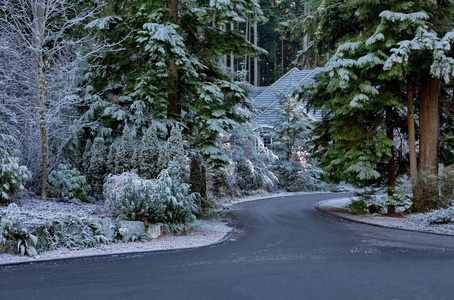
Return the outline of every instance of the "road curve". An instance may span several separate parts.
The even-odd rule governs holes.
[[[441,236],[382,228],[349,222],[332,217],[315,210],[314,205],[317,201],[346,196],[337,194],[314,194],[273,198],[236,205],[231,210],[236,232],[231,240],[221,245],[199,249],[76,259],[0,267],[0,299],[190,299],[410,299],[454,299],[454,237]]]

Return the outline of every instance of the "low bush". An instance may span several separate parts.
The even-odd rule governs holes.
[[[451,224],[454,224],[454,207],[449,207],[451,208],[444,209],[440,209],[428,212],[429,213],[420,214],[416,214],[407,216],[408,219],[413,222],[422,224],[427,225]]]
[[[92,247],[99,244],[108,242],[94,219],[85,218],[63,213],[43,213],[32,211],[25,211],[21,209],[14,203],[9,205],[6,209],[0,210],[0,253],[17,253],[23,255],[35,256],[42,251],[53,250],[60,247],[75,248],[85,248]]]
[[[159,175],[157,180],[146,180],[142,179],[133,173],[126,173],[119,175],[109,176],[104,187],[104,192],[106,199],[106,203],[112,213],[115,217],[120,219],[146,221],[150,223],[166,223],[176,232],[182,231],[185,223],[193,221],[198,210],[196,203],[196,193],[190,193],[190,185],[182,182],[177,178],[171,176],[167,170],[163,170]]]
[[[12,136],[4,134],[0,134],[0,203],[6,203],[12,200],[14,196],[21,192],[25,191],[24,184],[31,178],[31,174],[26,167],[19,164],[19,160],[16,149],[13,146],[16,140]]]
[[[140,180],[137,175],[129,173],[124,173],[121,175],[116,175],[108,177],[105,187],[105,193],[106,203],[112,213],[116,218],[120,219],[138,221],[147,221],[153,223],[159,222],[163,215],[166,207],[165,204],[157,200],[155,196],[157,188],[157,184],[156,180]],[[111,185],[111,181],[118,181],[118,179],[123,181],[116,185],[116,190],[106,190],[106,186]]]
[[[90,202],[90,198],[88,195],[89,187],[85,176],[81,175],[79,171],[75,168],[71,169],[66,165],[59,165],[58,169],[53,171],[49,174],[48,183],[48,190],[49,196],[55,198],[66,201],[73,199],[78,199],[84,202]]]

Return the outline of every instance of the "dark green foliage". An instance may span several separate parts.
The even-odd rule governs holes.
[[[191,147],[202,154],[209,166],[219,166],[228,164],[228,159],[218,143],[219,135],[232,128],[236,123],[245,121],[245,116],[239,108],[248,106],[248,96],[245,90],[233,81],[233,77],[220,62],[222,55],[257,55],[264,52],[255,47],[236,31],[220,30],[223,25],[227,27],[232,23],[240,23],[248,17],[255,21],[263,20],[261,11],[255,0],[233,1],[228,5],[221,4],[215,9],[206,2],[179,3],[179,19],[176,23],[168,18],[168,13],[161,2],[137,1],[131,4],[120,1],[112,1],[106,9],[106,17],[95,22],[100,30],[100,37],[112,41],[118,41],[124,38],[117,50],[107,53],[97,63],[100,67],[91,73],[95,91],[102,93],[101,98],[89,108],[86,114],[91,120],[101,120],[100,127],[105,126],[115,130],[124,120],[135,126],[138,132],[145,132],[153,119],[160,132],[166,132],[165,127],[170,125],[171,121],[167,113],[169,95],[179,94],[178,105],[182,107],[182,115],[176,117],[185,123]],[[178,72],[178,91],[170,82],[168,76],[168,67],[170,62],[174,63]]]
[[[201,158],[195,155],[193,155],[190,162],[190,170],[189,183],[191,187],[191,192],[198,194],[198,199],[197,204],[201,212],[208,208],[204,206],[206,205],[207,192],[206,181],[207,183],[206,172],[206,168],[201,160]]]
[[[454,165],[449,166],[444,168],[442,177],[441,182],[441,201],[444,206],[449,206],[453,204],[454,198]]]
[[[112,143],[109,148],[109,151],[107,157],[107,172],[111,174],[116,174],[116,157],[117,149],[118,145],[116,143]]]
[[[356,214],[366,214],[368,208],[364,200],[360,199],[362,200],[356,200],[351,202],[348,207]]]
[[[90,163],[88,171],[89,177],[88,177],[90,184],[92,188],[92,193],[94,197],[98,198],[102,198],[102,190],[104,178],[106,174],[106,162],[107,154],[106,147],[104,143],[104,138],[100,137],[96,137],[94,141],[90,151],[91,155],[90,159]]]
[[[88,139],[85,144],[84,150],[82,158],[82,163],[83,173],[87,174],[90,166],[90,161],[91,155],[90,153],[92,145],[92,140],[90,139]]]

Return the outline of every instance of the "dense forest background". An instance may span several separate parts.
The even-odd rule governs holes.
[[[42,197],[76,197],[94,201],[106,198],[105,181],[108,176],[132,172],[146,180],[172,178],[176,190],[197,194],[200,206],[209,197],[235,196],[255,190],[312,190],[333,188],[321,180],[334,183],[347,182],[357,187],[387,187],[389,196],[393,198],[397,175],[410,175],[415,210],[422,211],[447,205],[452,194],[450,168],[445,169],[444,181],[450,194],[440,202],[439,164],[452,165],[452,85],[453,1],[341,1],[329,0],[295,1],[218,0],[202,1],[145,1],[5,0],[0,8],[0,117],[2,168],[2,202],[8,201],[19,192],[26,192]],[[273,146],[265,147],[259,137],[259,131],[246,124],[254,115],[250,97],[253,87],[271,85],[293,66],[309,69],[323,65],[324,70],[310,86],[302,86],[292,95],[297,99],[282,99],[278,122],[274,126]],[[322,121],[308,125],[305,111],[310,108],[321,111]]]

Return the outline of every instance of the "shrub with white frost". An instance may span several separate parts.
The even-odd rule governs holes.
[[[106,199],[106,203],[114,217],[121,219],[130,220],[147,221],[154,223],[161,220],[165,210],[165,204],[157,200],[155,196],[157,188],[157,184],[156,180],[145,180],[140,178],[137,174],[131,172],[127,172],[119,175],[110,175],[108,176],[104,185],[104,195]]]
[[[25,190],[24,185],[31,176],[31,174],[26,167],[20,165],[16,150],[13,146],[15,139],[10,135],[0,134],[0,203],[4,203],[12,200],[13,197],[18,193]]]
[[[190,185],[185,183],[181,182],[179,178],[171,176],[167,170],[163,170],[158,177],[158,186],[154,200],[165,204],[166,208],[161,220],[160,221],[169,224],[173,231],[179,232],[183,230],[185,223],[190,222],[196,219],[195,215],[198,210],[196,203],[196,196],[194,193],[190,193]]]
[[[104,193],[106,200],[106,204],[109,208],[113,216],[120,219],[146,221],[152,223],[166,223],[176,232],[182,231],[185,223],[193,221],[198,209],[196,203],[196,195],[190,192],[190,185],[182,182],[178,177],[172,176],[172,162],[169,170],[163,170],[160,174],[157,179],[148,180],[140,178],[137,174],[128,172],[118,175],[109,175],[104,186]]]
[[[15,253],[23,255],[37,256],[39,252],[57,249],[61,247],[82,249],[95,246],[101,243],[109,243],[103,234],[99,224],[96,219],[68,214],[62,212],[54,213],[23,210],[13,203],[6,208],[0,210],[0,253]]]
[[[78,199],[85,202],[89,202],[90,198],[87,193],[88,193],[89,189],[87,182],[86,177],[80,174],[78,170],[74,168],[70,168],[69,166],[61,164],[57,170],[53,170],[49,175],[48,182],[48,192],[50,197],[58,198],[58,199],[67,201],[73,199]]]

